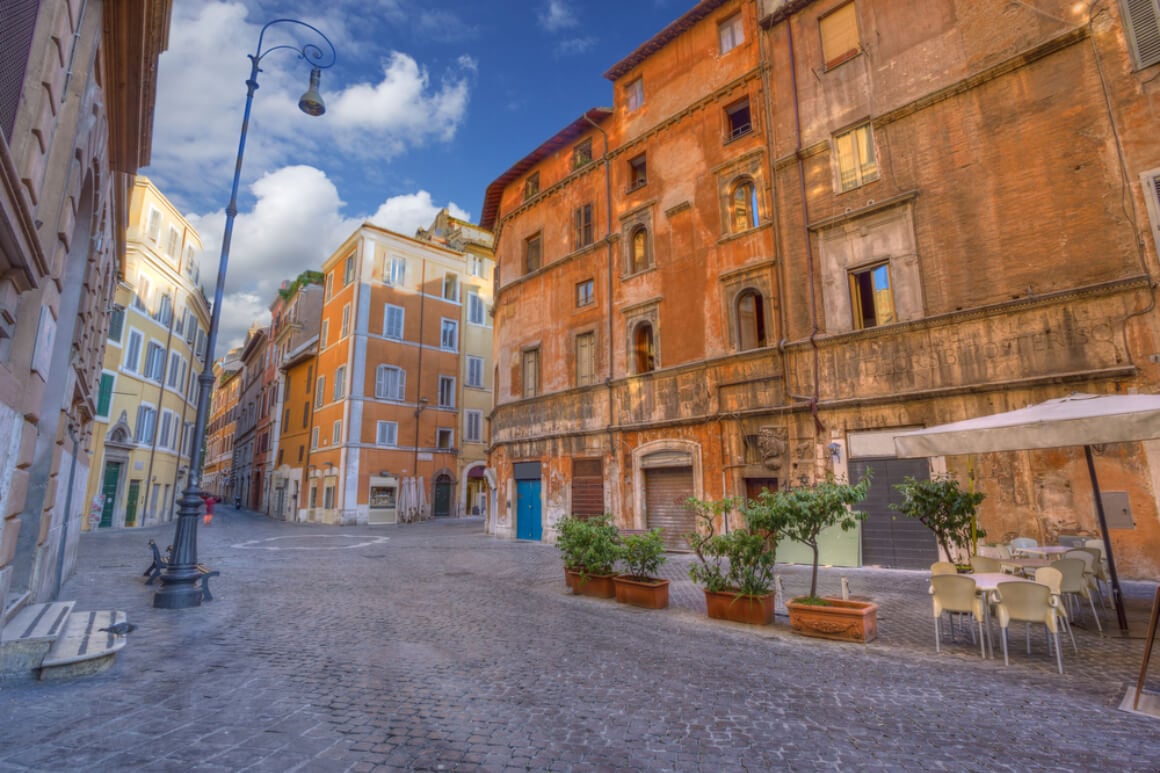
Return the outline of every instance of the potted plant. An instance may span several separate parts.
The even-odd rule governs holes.
[[[814,485],[792,488],[770,494],[764,491],[762,497],[767,507],[777,513],[783,536],[806,545],[813,553],[809,596],[795,598],[787,603],[791,627],[797,632],[807,636],[848,641],[869,642],[877,636],[876,619],[877,605],[871,602],[826,598],[817,596],[817,580],[819,560],[818,538],[824,529],[836,526],[847,532],[866,518],[866,514],[851,508],[866,497],[871,482],[868,470],[866,476],[855,486],[831,477]]]
[[[656,577],[661,565],[666,561],[660,529],[653,529],[645,532],[622,535],[620,560],[627,572],[613,578],[615,595],[618,602],[649,609],[661,609],[668,606],[670,581]]]
[[[929,480],[918,480],[908,476],[903,483],[895,484],[894,488],[903,494],[903,503],[890,505],[892,509],[917,520],[933,532],[942,552],[961,569],[970,567],[969,560],[973,547],[978,539],[986,536],[986,532],[977,526],[976,515],[978,506],[986,496],[981,492],[962,491],[956,479],[948,475],[933,477]]]
[[[587,518],[566,517],[558,523],[557,545],[564,557],[566,577],[570,578],[569,586],[577,594],[608,598],[614,597],[615,593],[612,581],[615,565],[620,556],[620,547],[617,527],[613,523],[609,514]]]
[[[687,502],[696,512],[700,524],[699,529],[685,537],[700,561],[689,568],[690,577],[704,588],[708,617],[764,625],[772,623],[774,616],[773,600],[774,564],[778,532],[764,513],[748,508],[741,509],[747,525],[722,534],[716,534],[715,520],[738,507],[738,500],[730,498],[712,502],[690,498]]]

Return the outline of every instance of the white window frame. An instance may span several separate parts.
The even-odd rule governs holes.
[[[449,427],[438,427],[436,433],[436,448],[439,450],[450,450],[454,448],[454,429]]]
[[[384,280],[386,284],[397,286],[401,286],[405,284],[406,274],[406,268],[407,260],[402,257],[393,256],[385,258],[386,265],[384,267]]]
[[[451,376],[441,375],[438,378],[438,407],[443,408],[449,408],[453,409],[455,406],[456,378]]]
[[[394,447],[398,445],[398,423],[394,421],[378,421],[376,424],[376,445],[381,446]]]
[[[385,338],[396,340],[403,340],[405,329],[405,308],[394,304],[384,304],[383,327],[383,334]],[[392,312],[397,312],[397,331],[391,323]]]
[[[122,367],[124,371],[136,374],[140,372],[142,350],[144,342],[144,337],[141,331],[130,328],[128,332],[128,340],[125,346]]]
[[[138,407],[134,429],[134,441],[139,445],[151,445],[156,435],[157,425],[157,411],[154,405],[142,402]]]
[[[335,372],[335,378],[333,386],[333,392],[332,399],[335,403],[345,398],[346,365],[340,365]]]
[[[484,367],[484,361],[482,357],[471,355],[467,355],[467,365],[466,386],[482,388],[484,385],[483,375]]]
[[[639,76],[625,85],[626,103],[626,107],[629,112],[634,111],[643,106],[644,98],[643,78]]]
[[[155,244],[159,243],[161,230],[161,211],[151,205],[147,220],[146,233],[147,237]]]
[[[460,298],[460,285],[457,274],[453,272],[448,272],[444,274],[443,283],[442,296],[444,300],[457,303]]]
[[[319,446],[319,440],[320,428],[316,426],[312,428],[311,435],[311,449],[317,449]]]
[[[741,45],[745,40],[741,14],[739,11],[720,22],[718,26],[719,50],[720,54],[725,54]]]
[[[331,442],[334,446],[342,443],[342,420],[333,421]]]
[[[178,228],[171,225],[168,230],[167,236],[166,247],[165,251],[167,256],[174,260],[180,259],[181,253],[181,234]]]
[[[180,391],[181,385],[180,381],[182,376],[181,366],[184,362],[184,359],[179,352],[171,351],[169,358],[168,371],[166,375],[166,385],[170,388]]]
[[[469,324],[480,326],[486,326],[486,308],[482,298],[477,290],[472,289],[468,291],[467,315]]]
[[[351,308],[350,304],[345,304],[342,311],[341,332],[340,340],[347,337],[350,332],[350,328]]]
[[[445,318],[441,319],[441,334],[440,338],[441,348],[446,351],[458,351],[458,320]]]
[[[483,414],[481,410],[465,410],[465,421],[464,442],[482,442],[482,428]]]
[[[378,399],[403,401],[405,394],[406,371],[396,366],[381,364],[376,369],[375,397]],[[396,374],[393,394],[388,375]]]
[[[319,376],[316,383],[315,400],[315,408],[320,408],[324,405],[325,395],[326,378],[324,374]]]

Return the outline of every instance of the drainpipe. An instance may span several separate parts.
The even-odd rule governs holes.
[[[607,427],[610,462],[610,473],[615,465],[616,459],[616,446],[613,428],[614,424],[613,365],[614,346],[613,341],[613,264],[614,258],[611,238],[612,216],[609,144],[607,132],[593,120],[586,110],[584,119],[602,134],[604,145],[603,162],[606,192],[606,304],[607,308],[606,321],[607,362],[608,374],[605,384],[608,407],[608,423]],[[613,480],[619,480],[619,473]]]
[[[62,529],[56,569],[54,599],[59,599],[62,584],[63,572],[63,566],[65,558],[73,493],[74,482],[78,452],[78,442],[74,432],[74,423],[70,420],[67,425],[67,432],[72,442],[72,459],[70,465],[66,495],[63,514]]]
[[[809,214],[804,165],[802,157],[802,140],[799,99],[796,78],[796,67],[793,42],[792,19],[787,18],[786,23],[787,36],[788,69],[792,85],[795,143],[795,155],[797,163],[800,190],[803,238],[807,263],[807,270],[810,320],[811,330],[809,337],[812,350],[813,364],[813,394],[808,397],[789,394],[787,381],[787,395],[795,399],[803,399],[808,400],[817,433],[821,436],[825,429],[818,416],[820,369],[820,357],[816,339],[819,332],[817,321],[816,294],[816,281],[811,238],[809,227]],[[779,346],[784,346],[784,339]]]

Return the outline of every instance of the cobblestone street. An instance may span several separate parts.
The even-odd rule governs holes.
[[[491,770],[580,771],[637,770],[711,771],[753,770],[1160,771],[1160,721],[1116,709],[1139,667],[1143,642],[1077,629],[1079,656],[1066,644],[1062,678],[1039,633],[1028,656],[1020,634],[1013,637],[1011,664],[981,659],[969,641],[947,642],[936,656],[925,573],[879,570],[826,570],[822,591],[835,593],[844,574],[855,596],[879,601],[879,640],[866,646],[803,639],[791,633],[783,617],[772,627],[754,628],[706,619],[702,592],[687,579],[688,556],[672,556],[665,572],[674,580],[670,610],[646,611],[568,594],[555,547],[485,537],[480,519],[446,520],[399,527],[333,528],[275,523],[255,514],[225,509],[199,536],[199,560],[222,572],[212,585],[216,600],[186,611],[155,610],[141,574],[149,562],[146,540],[171,541],[172,526],[83,535],[79,571],[66,585],[61,598],[77,600],[77,610],[120,608],[139,626],[111,669],[97,676],[58,683],[10,682],[0,685],[0,771],[146,770],[163,771]],[[1153,585],[1126,582],[1133,619],[1141,617]],[[809,567],[784,568],[787,594],[804,592]],[[1115,629],[1115,617],[1104,611],[1104,627]]]

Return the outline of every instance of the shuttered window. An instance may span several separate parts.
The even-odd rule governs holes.
[[[832,68],[856,56],[861,51],[855,9],[855,4],[852,2],[821,18],[820,25],[825,68]]]
[[[97,412],[98,415],[104,417],[108,416],[114,384],[114,376],[111,374],[103,373],[100,380],[98,397]]]
[[[1138,70],[1160,62],[1160,0],[1122,0],[1126,28]]]
[[[585,386],[594,383],[595,379],[595,334],[590,332],[576,336],[576,386]]]
[[[572,492],[572,514],[576,516],[590,516],[599,515],[604,512],[602,460],[598,459],[573,459]]]

